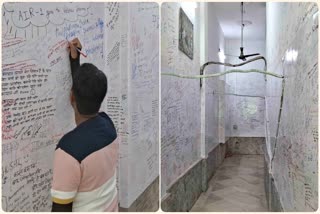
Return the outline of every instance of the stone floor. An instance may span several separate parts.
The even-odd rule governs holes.
[[[264,187],[263,174],[264,176],[263,155],[234,155],[234,156],[226,158],[209,183],[209,187],[207,191],[201,194],[201,195],[191,210],[194,212],[234,212],[259,212],[268,211]]]

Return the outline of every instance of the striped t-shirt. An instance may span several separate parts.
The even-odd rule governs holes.
[[[56,148],[55,153],[53,172],[53,179],[51,193],[53,202],[60,204],[68,204],[73,202],[73,211],[118,211],[118,201],[116,183],[116,168],[118,156],[118,140],[116,131],[112,120],[104,113],[99,113],[98,115],[82,123],[73,130],[65,135],[59,142]]]

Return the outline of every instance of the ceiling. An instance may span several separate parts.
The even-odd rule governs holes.
[[[221,27],[223,31],[225,38],[232,39],[237,39],[241,38],[241,25],[238,23],[241,23],[241,11],[240,2],[227,2],[223,3],[215,2],[211,2],[209,7],[213,9],[219,21]],[[261,40],[265,40],[266,18],[266,2],[244,2],[244,11],[245,11],[243,19],[252,22],[252,25],[245,26],[244,31],[244,40],[249,39]]]

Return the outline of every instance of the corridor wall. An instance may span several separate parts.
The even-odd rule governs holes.
[[[143,211],[145,205],[151,211],[157,210],[157,202],[159,199],[157,191],[150,195],[146,196],[142,195],[147,188],[152,188],[158,191],[158,183],[154,181],[159,177],[159,173],[159,76],[159,7],[157,3],[122,3],[110,2],[105,4],[106,23],[105,44],[105,59],[106,73],[109,78],[109,86],[110,90],[107,95],[105,101],[104,106],[107,112],[115,122],[115,125],[121,138],[120,149],[119,178],[119,187],[120,207],[133,211]],[[142,200],[151,202],[143,205],[135,205],[134,203],[139,197],[143,197]]]
[[[278,119],[282,86],[282,81],[268,76],[267,87],[267,127],[268,167],[274,180],[274,184],[278,192],[281,205],[284,211],[316,211],[318,208],[318,16],[315,14],[319,11],[316,3],[291,3],[269,2],[267,5],[267,44],[266,48],[268,64],[268,70],[285,76],[285,81],[283,107],[280,121],[279,134],[276,140],[276,134]]]
[[[231,95],[226,95],[227,102],[226,107],[228,118],[226,126],[227,132],[227,137],[265,137],[265,98],[264,100],[265,92],[265,77],[263,74],[255,73],[233,73],[226,75],[226,92],[244,95],[258,96],[262,96],[262,98],[258,97],[243,97]],[[225,43],[226,61],[233,64],[237,64],[243,62],[235,56],[239,56],[240,52],[241,41],[238,39],[226,39]],[[265,40],[244,39],[244,48],[245,54],[258,53],[265,57]],[[244,70],[255,69],[264,70],[264,62],[260,60],[245,65],[237,68]],[[226,67],[225,70],[231,70],[231,67]]]
[[[169,186],[173,183],[191,167],[194,163],[200,159],[200,85],[199,80],[176,78],[168,76],[162,76],[161,81],[161,161],[161,186],[162,198]],[[199,74],[199,29],[198,16],[196,16],[193,25],[193,60],[178,49],[179,39],[178,41],[179,31],[179,9],[181,5],[178,3],[163,3],[161,7],[161,72],[196,75]]]
[[[205,114],[204,118],[205,122],[205,153],[206,155],[216,146],[220,143],[225,143],[225,120],[224,116],[225,110],[225,96],[223,95],[225,86],[225,76],[220,76],[222,77],[204,79],[204,84],[203,89],[205,92],[205,98],[204,102]],[[224,51],[224,36],[215,12],[215,3],[208,3],[207,6],[208,15],[207,18],[207,43],[205,47],[204,47],[207,52],[206,61],[219,61],[223,60],[219,55],[219,49],[222,54]],[[224,71],[224,66],[215,65],[211,65],[206,67],[205,74],[219,73]]]

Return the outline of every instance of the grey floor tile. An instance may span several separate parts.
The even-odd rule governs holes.
[[[191,210],[195,212],[264,212],[268,211],[266,204],[266,197],[264,192],[263,169],[263,155],[235,155],[225,159],[224,161],[210,181],[208,191],[202,194]]]

